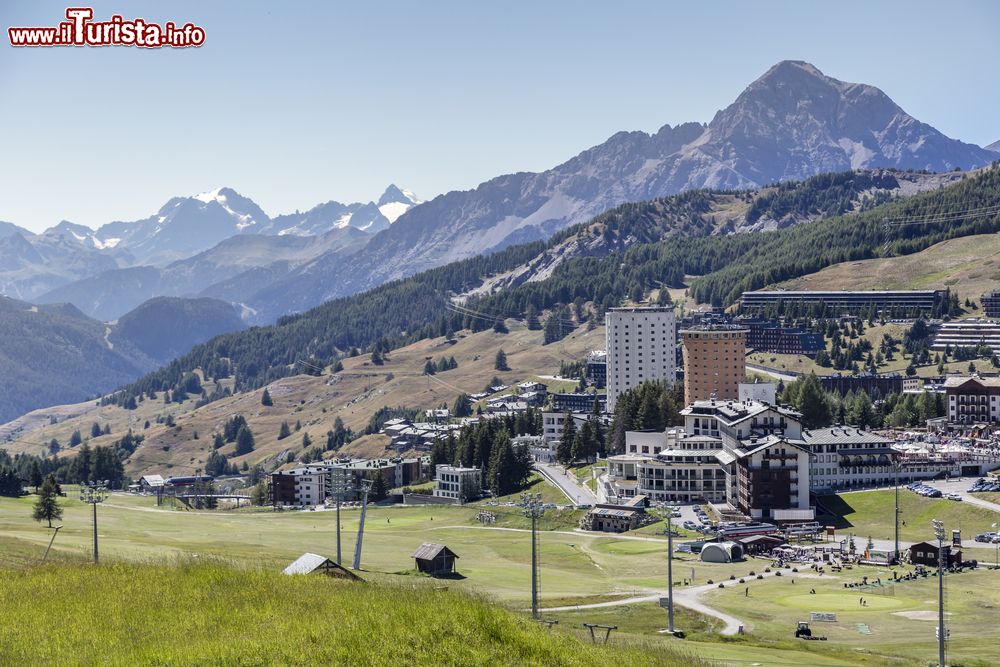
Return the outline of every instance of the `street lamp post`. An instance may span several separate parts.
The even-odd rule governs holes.
[[[932,522],[939,549],[938,566],[938,626],[937,631],[939,658],[939,667],[945,667],[945,634],[946,632],[944,624],[944,600],[943,581],[945,562],[943,547],[945,537],[945,533],[943,523],[935,518]]]
[[[99,560],[97,510],[97,505],[105,501],[108,495],[107,481],[100,482],[96,481],[91,483],[82,482],[80,486],[80,500],[85,503],[92,505],[93,509],[93,560],[96,565]]]
[[[338,565],[342,565],[341,532],[341,504],[345,495],[353,489],[353,486],[347,470],[342,469],[338,471],[333,471],[337,474],[334,478],[332,491],[335,499],[336,517],[336,561]]]
[[[520,497],[520,504],[523,509],[524,515],[531,518],[531,594],[532,600],[531,605],[532,615],[534,619],[539,619],[538,599],[537,554],[537,539],[536,535],[537,525],[537,519],[544,514],[544,509],[541,494],[522,493]]]
[[[665,531],[667,538],[668,551],[667,568],[667,599],[668,621],[668,632],[673,635],[677,633],[674,624],[674,614],[672,584],[672,561],[673,557],[672,538],[672,508],[666,504],[662,504],[658,507],[663,514],[665,522]]]
[[[896,513],[895,517],[896,521],[896,549],[893,558],[897,563],[900,561],[899,556],[899,459],[897,459],[893,465],[896,475]]]

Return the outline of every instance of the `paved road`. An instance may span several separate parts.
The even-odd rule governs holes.
[[[746,626],[746,623],[735,617],[707,605],[700,601],[700,596],[705,593],[717,589],[718,584],[707,584],[691,587],[674,587],[674,603],[678,605],[720,620],[725,624],[719,634],[732,636],[737,634],[740,626]],[[541,612],[565,611],[622,606],[648,602],[654,602],[667,595],[665,591],[650,595],[631,597],[612,601],[573,606],[545,608]],[[818,574],[797,574],[795,578],[818,578]],[[756,582],[749,586],[752,593],[760,584]],[[774,572],[761,574],[766,578],[774,576]]]
[[[994,512],[1000,513],[1000,505],[982,499],[968,493],[968,489],[974,482],[976,478],[960,478],[944,481],[939,480],[926,482],[927,485],[940,490],[944,493],[957,493],[962,497],[964,502],[988,509]],[[996,518],[1000,522],[1000,515]]]
[[[576,505],[589,504],[593,505],[597,503],[596,495],[587,487],[578,483],[575,476],[571,473],[567,473],[563,467],[555,464],[536,462],[534,465],[535,469],[549,481],[559,488],[572,504]]]
[[[788,383],[796,380],[799,376],[786,372],[784,373],[776,370],[755,364],[746,363],[746,369],[756,371],[768,375],[774,378]]]

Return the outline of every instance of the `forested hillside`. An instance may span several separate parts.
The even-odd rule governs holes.
[[[278,377],[323,367],[352,349],[391,348],[402,343],[463,328],[483,330],[498,316],[519,317],[580,302],[593,302],[594,316],[628,298],[639,300],[653,288],[683,286],[686,275],[700,276],[689,287],[696,301],[730,305],[742,292],[805,274],[836,263],[876,256],[882,252],[884,219],[924,220],[920,216],[954,213],[947,221],[930,224],[911,224],[891,228],[889,253],[909,254],[946,238],[1000,231],[1000,215],[964,216],[957,213],[1000,203],[1000,168],[969,176],[950,187],[877,206],[866,211],[837,216],[776,231],[750,234],[712,235],[714,222],[704,219],[703,206],[720,193],[690,193],[643,204],[626,204],[548,242],[511,247],[497,254],[458,262],[351,297],[332,301],[301,315],[284,318],[276,325],[218,337],[128,388],[122,397],[172,388],[192,368],[214,368],[224,363],[235,371],[238,389],[258,387]],[[559,263],[546,278],[524,282],[495,294],[470,297],[462,307],[454,306],[449,298],[481,284],[485,277],[530,264],[573,234],[636,238],[633,244],[604,256],[577,256]],[[794,192],[785,188],[780,210],[814,211],[825,204],[824,189],[809,183],[812,196],[791,196]],[[679,211],[690,236],[676,236],[643,244],[640,239],[663,238],[662,219]],[[561,320],[571,316],[569,309],[557,311]],[[748,209],[754,195],[742,194]],[[766,209],[779,205],[771,200]]]
[[[181,352],[220,333],[243,328],[243,324],[229,304],[211,299],[192,300],[168,298],[154,299],[122,317],[118,324],[108,324],[89,318],[70,304],[35,305],[0,296],[0,424],[37,408],[76,402],[101,395],[156,368]]]

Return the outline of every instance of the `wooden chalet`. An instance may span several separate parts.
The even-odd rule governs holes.
[[[460,557],[444,545],[429,543],[423,543],[412,556],[415,560],[418,571],[434,576],[455,574],[455,561]]]

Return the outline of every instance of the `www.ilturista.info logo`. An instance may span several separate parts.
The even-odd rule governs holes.
[[[132,46],[148,48],[180,48],[201,46],[205,40],[205,29],[189,22],[179,27],[173,21],[162,25],[147,22],[141,18],[126,20],[121,15],[113,15],[109,21],[93,22],[93,8],[71,7],[65,10],[66,20],[53,27],[8,27],[8,34],[11,45],[17,47],[88,46]]]

